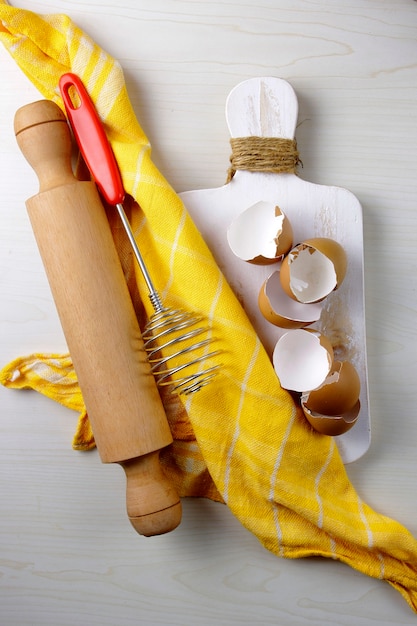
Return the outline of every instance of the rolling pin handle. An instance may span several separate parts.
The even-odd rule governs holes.
[[[121,463],[126,475],[126,497],[127,515],[132,525],[139,534],[146,536],[152,536],[162,534],[173,530],[180,524],[182,513],[181,503],[177,493],[171,482],[167,478],[160,463],[159,450],[137,458]],[[150,507],[145,507],[148,502]]]

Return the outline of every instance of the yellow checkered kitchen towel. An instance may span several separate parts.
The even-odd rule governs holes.
[[[132,110],[120,66],[65,15],[41,16],[9,6],[0,0],[0,38],[17,63],[45,98],[53,100],[63,107],[58,88],[59,76],[68,71],[78,74],[86,86],[106,127],[121,170],[126,191],[135,200],[129,210],[133,228],[164,300],[182,307],[200,311],[212,322],[222,350],[223,367],[215,382],[185,400],[184,408],[176,401],[164,399],[175,440],[166,460],[167,469],[174,473],[182,495],[201,495],[224,501],[242,524],[256,535],[264,546],[278,556],[292,558],[316,555],[337,559],[370,576],[386,580],[402,594],[413,609],[417,612],[417,542],[402,525],[374,511],[364,503],[348,479],[334,439],[312,431],[289,395],[280,386],[269,359],[240,305],[228,286],[179,198],[152,162],[149,143]],[[31,387],[81,412],[80,425],[74,445],[80,447],[93,444],[69,355],[40,355],[15,360],[1,372],[2,384],[12,387]],[[141,277],[132,276],[127,260],[125,269],[130,285],[138,289],[148,316],[152,313]]]

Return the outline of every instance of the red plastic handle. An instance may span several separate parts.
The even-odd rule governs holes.
[[[92,176],[105,200],[112,206],[123,202],[125,194],[119,168],[110,144],[93,103],[84,85],[78,76],[72,73],[66,73],[60,77],[59,85],[69,122],[81,153]]]

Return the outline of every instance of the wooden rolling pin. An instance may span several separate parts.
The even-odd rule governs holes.
[[[164,474],[159,462],[159,451],[173,441],[163,406],[143,348],[141,333],[105,212],[94,182],[80,182],[74,177],[71,165],[72,140],[65,115],[53,101],[43,100],[24,106],[15,115],[15,132],[20,149],[38,176],[40,185],[39,194],[29,199],[26,205],[91,423],[102,463],[119,463],[125,471],[127,480],[126,498],[128,518],[138,533],[149,536],[165,533],[177,527],[181,519],[181,503],[175,489]]]

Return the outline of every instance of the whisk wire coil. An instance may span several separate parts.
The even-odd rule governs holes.
[[[209,383],[216,374],[219,368],[218,364],[208,367],[199,369],[199,365],[202,365],[210,359],[220,354],[220,349],[208,352],[207,348],[213,341],[208,328],[200,325],[204,317],[188,312],[161,306],[151,317],[143,332],[144,345],[152,371],[159,386],[173,385],[173,391],[186,395],[196,392]],[[195,353],[194,359],[182,361],[183,356]],[[208,335],[198,342],[190,343],[190,341],[204,334]],[[183,377],[172,379],[180,372],[184,373]]]

